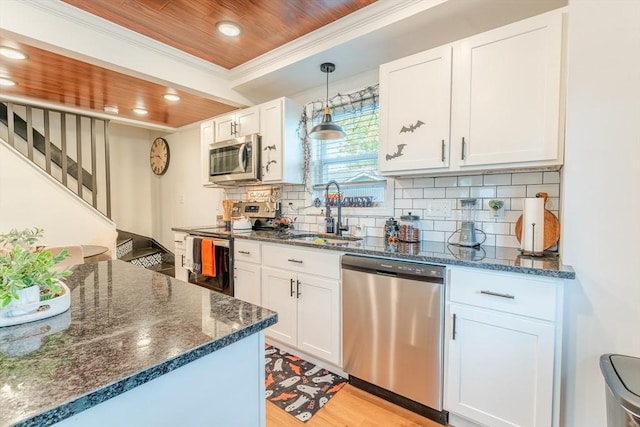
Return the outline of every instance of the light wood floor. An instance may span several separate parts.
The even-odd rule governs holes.
[[[266,405],[267,427],[286,427],[290,426],[299,427],[331,427],[335,426],[362,427],[382,426],[389,427],[443,427],[437,423],[405,409],[395,405],[347,384],[344,388],[340,391],[305,424],[267,400]]]

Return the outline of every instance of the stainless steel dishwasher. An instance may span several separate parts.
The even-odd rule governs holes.
[[[449,414],[443,410],[443,369],[444,299],[445,267],[441,266],[368,257],[345,255],[342,259],[342,306],[344,371],[350,375],[349,383],[437,421],[446,425]]]

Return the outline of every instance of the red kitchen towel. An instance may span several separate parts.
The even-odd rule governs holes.
[[[215,253],[215,246],[212,239],[202,239],[202,276],[216,277],[216,264],[214,255]]]

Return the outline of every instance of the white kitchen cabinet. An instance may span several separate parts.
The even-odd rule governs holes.
[[[214,118],[215,127],[214,128],[214,141],[217,142],[240,137],[260,132],[259,108],[255,106]]]
[[[271,184],[280,183],[299,184],[303,182],[303,161],[302,146],[297,134],[297,130],[303,108],[288,98],[280,98],[260,105],[261,161],[262,166],[261,175],[262,182]]]
[[[340,277],[340,255],[323,251],[301,249],[294,246],[263,245],[262,258],[262,306],[278,312],[278,323],[265,331],[268,337],[301,350],[340,367],[341,362]]]
[[[562,14],[552,13],[531,18],[465,39],[454,50],[454,69],[452,105],[452,156],[457,159],[460,170],[473,169],[490,165],[523,166],[558,165],[562,163],[563,152],[561,116],[562,47]]]
[[[214,141],[214,131],[215,127],[214,120],[212,119],[201,123],[200,127],[201,155],[201,184],[206,187],[211,187],[216,185],[209,181],[210,174],[209,155],[210,146]]]
[[[380,75],[379,169],[380,173],[399,175],[414,173],[425,170],[438,170],[449,166],[449,141],[451,90],[451,46],[445,46],[410,56],[381,66]]]
[[[524,277],[517,274],[485,272],[455,267],[450,270],[449,297],[447,308],[447,348],[445,386],[445,408],[452,414],[481,425],[496,427],[518,426],[539,427],[558,426],[562,329],[562,280]]]
[[[234,297],[256,305],[261,305],[261,272],[260,243],[236,239],[234,241]]]
[[[379,170],[381,174],[395,176],[437,173],[441,174],[524,167],[557,167],[563,163],[563,94],[562,78],[563,14],[555,11],[517,22],[441,47],[385,64],[380,67],[380,139]]]
[[[175,276],[176,279],[188,282],[189,278],[189,271],[185,268],[184,264],[186,252],[186,241],[187,233],[181,232],[174,232],[174,248],[175,252],[174,256]]]

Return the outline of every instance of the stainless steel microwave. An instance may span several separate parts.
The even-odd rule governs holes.
[[[247,136],[214,143],[210,145],[209,156],[209,181],[213,183],[222,184],[228,184],[258,182],[260,178],[260,137],[257,133]]]

